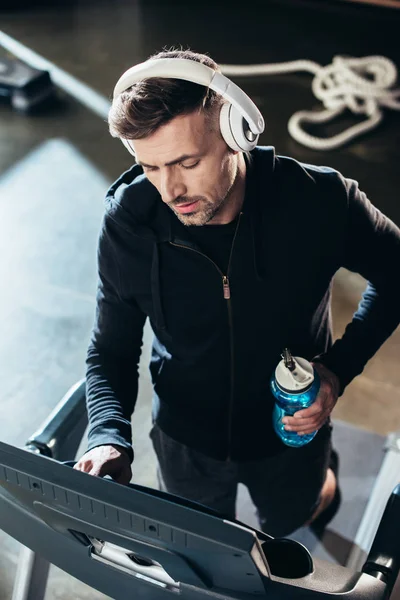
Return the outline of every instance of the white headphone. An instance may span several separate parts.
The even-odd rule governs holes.
[[[228,146],[236,151],[251,151],[257,144],[259,136],[264,130],[264,120],[259,110],[246,93],[234,83],[221,73],[201,63],[189,59],[171,58],[150,59],[127,70],[119,79],[114,89],[113,95],[114,99],[120,94],[139,81],[150,78],[175,78],[193,82],[212,89],[229,101],[222,105],[220,116],[220,127],[221,133]],[[128,139],[120,138],[124,145],[131,154],[135,156],[134,150]]]

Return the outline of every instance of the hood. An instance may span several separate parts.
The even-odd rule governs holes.
[[[106,216],[114,221],[122,228],[129,233],[145,239],[156,241],[167,241],[171,238],[170,227],[170,209],[163,203],[159,194],[154,186],[150,183],[145,175],[141,166],[135,165],[120,176],[111,186],[107,192],[105,202]]]

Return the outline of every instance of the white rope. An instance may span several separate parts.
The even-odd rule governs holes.
[[[335,56],[332,63],[324,67],[312,61],[304,60],[271,64],[249,65],[220,65],[222,72],[228,76],[258,76],[303,71],[313,73],[312,92],[324,104],[324,110],[316,112],[312,111],[300,111],[293,114],[288,123],[288,131],[295,140],[307,147],[317,150],[327,150],[337,148],[372,129],[380,123],[383,117],[382,107],[400,110],[400,88],[391,89],[397,79],[397,70],[395,65],[388,57],[374,56],[358,58]],[[343,113],[347,109],[358,115],[366,115],[365,120],[330,138],[322,138],[311,135],[305,131],[302,126],[307,123],[326,123]]]

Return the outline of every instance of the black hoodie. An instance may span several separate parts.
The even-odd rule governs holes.
[[[339,377],[342,392],[398,325],[400,309],[400,230],[371,204],[355,183],[331,168],[306,165],[288,157],[276,156],[272,147],[256,147],[247,169],[245,198],[234,241],[229,272],[224,274],[195,244],[187,229],[164,203],[139,166],[134,166],[116,181],[107,193],[106,211],[99,242],[99,283],[96,320],[87,358],[87,404],[89,416],[89,448],[112,443],[131,449],[131,417],[137,397],[139,360],[143,326],[147,315],[155,334],[150,367],[154,388],[153,417],[167,435],[212,457],[223,460],[243,460],[260,458],[280,452],[284,447],[271,428],[271,413],[274,401],[268,383],[286,345],[296,355],[321,361]],[[332,278],[341,266],[361,274],[369,282],[359,306],[343,337],[332,345],[330,305]],[[224,283],[230,287],[230,299],[224,293]]]

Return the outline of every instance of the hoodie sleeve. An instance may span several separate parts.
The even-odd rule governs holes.
[[[131,425],[131,418],[137,398],[138,386],[138,364],[140,358],[144,324],[146,316],[139,308],[134,299],[123,296],[120,280],[119,267],[116,257],[115,246],[119,240],[118,226],[105,220],[101,231],[98,249],[98,262],[99,278],[95,322],[87,355],[86,388],[86,398],[89,422],[88,439],[88,450],[101,445],[115,444],[126,448],[132,461],[133,457]]]
[[[364,193],[359,189],[356,181],[344,179],[348,202],[348,217],[345,235],[345,245],[344,260],[342,266],[363,276],[368,282],[352,321],[348,324],[342,337],[335,342],[327,352],[313,359],[322,363],[338,376],[341,383],[341,392],[356,376],[362,372],[367,362],[393,332],[399,323],[400,313],[400,230],[393,222],[372,205]]]

